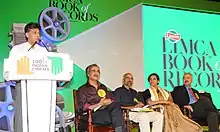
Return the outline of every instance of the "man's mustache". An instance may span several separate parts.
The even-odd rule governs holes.
[[[93,76],[98,77],[100,76],[96,74]]]
[[[185,79],[184,83],[188,83],[190,81],[186,80]]]

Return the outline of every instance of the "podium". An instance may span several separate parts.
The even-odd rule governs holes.
[[[25,54],[21,54],[17,56],[10,56],[9,58],[4,60],[4,72],[3,72],[5,80],[12,80],[21,82],[21,93],[22,115],[22,124],[23,132],[54,132],[55,122],[56,93],[56,81],[70,81],[73,75],[73,61],[71,61],[68,54],[60,53],[56,53],[48,52],[46,55],[44,55],[29,52]]]

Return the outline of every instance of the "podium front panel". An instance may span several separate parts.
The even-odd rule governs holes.
[[[68,81],[72,78],[73,72],[73,62],[72,62],[67,54],[57,53],[49,53],[45,55],[34,54],[32,53],[29,53],[25,54],[12,57],[8,57],[10,58],[4,60],[4,78],[7,78],[7,80],[24,80],[22,79],[34,80],[38,79],[45,80],[53,80]]]
[[[56,93],[56,82],[54,81],[40,80],[28,80],[26,81],[22,81],[22,106],[23,132],[54,132],[55,120],[55,113]]]

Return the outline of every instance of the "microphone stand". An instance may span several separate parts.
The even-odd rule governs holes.
[[[31,49],[35,46],[37,42],[36,42],[27,50],[30,51],[30,49]]]
[[[45,47],[48,52],[50,52],[46,45],[45,46],[44,42],[42,42],[43,46]]]
[[[42,43],[41,44],[45,47],[48,52],[50,52],[50,51],[47,46],[46,46],[42,40],[40,40],[38,41]]]
[[[42,44],[46,49],[49,53],[50,52],[46,45],[45,45],[43,41]],[[27,50],[30,51],[30,49],[31,49],[38,43],[36,42]],[[40,39],[39,42],[41,41]]]

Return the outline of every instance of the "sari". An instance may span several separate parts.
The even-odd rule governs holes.
[[[164,107],[164,112],[163,110],[164,118],[164,127],[163,131],[166,132],[203,132],[202,127],[197,123],[187,117],[188,116],[183,115],[180,109],[176,104],[172,103],[168,105],[163,105]],[[169,92],[159,87],[158,87],[157,91],[155,88],[151,87],[150,86],[149,90],[151,97],[151,101],[159,101],[163,100],[168,101],[170,96]]]

